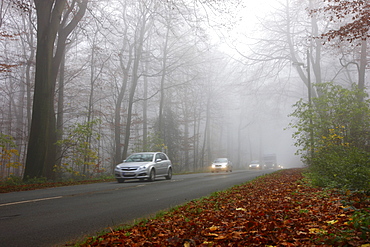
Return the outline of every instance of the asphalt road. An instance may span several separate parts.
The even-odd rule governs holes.
[[[158,211],[167,209],[210,194],[213,192],[227,189],[235,185],[241,184],[260,175],[270,173],[274,170],[250,171],[243,170],[230,173],[203,173],[183,175],[174,175],[172,180],[158,179],[153,182],[140,181],[134,180],[123,183],[110,182],[94,184],[61,187],[29,191],[0,194],[0,246],[14,247],[19,246],[24,247],[63,246],[67,243],[72,243],[79,240],[115,226],[132,223],[136,219],[155,215]]]

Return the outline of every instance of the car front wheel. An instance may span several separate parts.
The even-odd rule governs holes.
[[[172,177],[172,171],[171,167],[168,171],[167,176],[164,177],[168,180],[170,180]]]
[[[151,182],[155,180],[155,172],[153,168],[150,172],[148,180],[149,181]]]
[[[117,178],[117,182],[119,183],[123,183],[124,181],[124,179],[122,178]]]

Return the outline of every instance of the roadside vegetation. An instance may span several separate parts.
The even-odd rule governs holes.
[[[298,101],[295,105],[295,110],[291,115],[295,119],[289,127],[297,129],[293,137],[296,139],[296,146],[300,148],[298,152],[301,156],[303,160],[309,167],[310,177],[315,185],[325,187],[345,189],[357,191],[370,191],[370,111],[370,101],[367,95],[355,85],[349,89],[343,87],[332,83],[315,84],[317,90],[320,92],[320,97],[313,98],[311,102]]]
[[[329,246],[370,246],[370,198],[368,194],[357,191],[345,191],[334,189],[329,189],[313,186],[310,179],[305,175],[309,171],[302,169],[281,170],[227,190],[214,193],[208,197],[202,198],[174,208],[166,212],[162,212],[152,219],[145,219],[130,226],[124,226],[115,230],[111,229],[105,234],[88,238],[85,243],[75,245],[84,247],[99,246],[314,246],[318,245]]]

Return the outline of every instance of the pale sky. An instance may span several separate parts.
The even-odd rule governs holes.
[[[278,6],[280,1],[276,0],[243,0],[243,4],[237,7],[239,8],[230,9],[236,14],[232,16],[225,14],[223,16],[217,15],[212,15],[210,11],[210,24],[212,27],[211,34],[214,38],[216,43],[221,42],[220,49],[225,52],[230,53],[236,53],[228,46],[236,40],[238,40],[237,43],[248,43],[243,41],[246,37],[242,34],[246,34],[249,32],[253,33],[256,25],[259,21],[259,17],[261,19],[269,13],[277,6]],[[227,23],[227,19],[231,16],[232,26]]]

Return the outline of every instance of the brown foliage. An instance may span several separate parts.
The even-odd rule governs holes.
[[[12,65],[0,63],[0,73],[7,72],[11,72],[11,68],[19,66],[17,65]]]
[[[327,3],[324,7],[310,10],[311,15],[323,14],[329,22],[345,23],[335,30],[333,29],[321,35],[321,38],[325,39],[328,41],[335,39],[339,39],[340,42],[346,41],[350,43],[360,40],[365,40],[370,37],[369,31],[370,23],[370,3],[369,1],[337,0],[323,0]]]
[[[354,209],[342,205],[341,201],[344,196],[333,190],[324,190],[320,188],[314,188],[304,183],[301,169],[291,169],[277,172],[260,178],[254,181],[231,189],[201,200],[193,201],[169,212],[162,217],[144,222],[123,230],[113,231],[97,238],[92,238],[82,245],[83,247],[98,246],[314,246],[318,245],[327,246],[357,246],[370,242],[360,237],[361,233],[355,229],[350,219]],[[369,200],[365,200],[365,206],[369,207]],[[368,239],[370,233],[366,233]]]
[[[18,9],[24,12],[29,12],[32,7],[32,4],[30,0],[11,0],[11,3]]]

